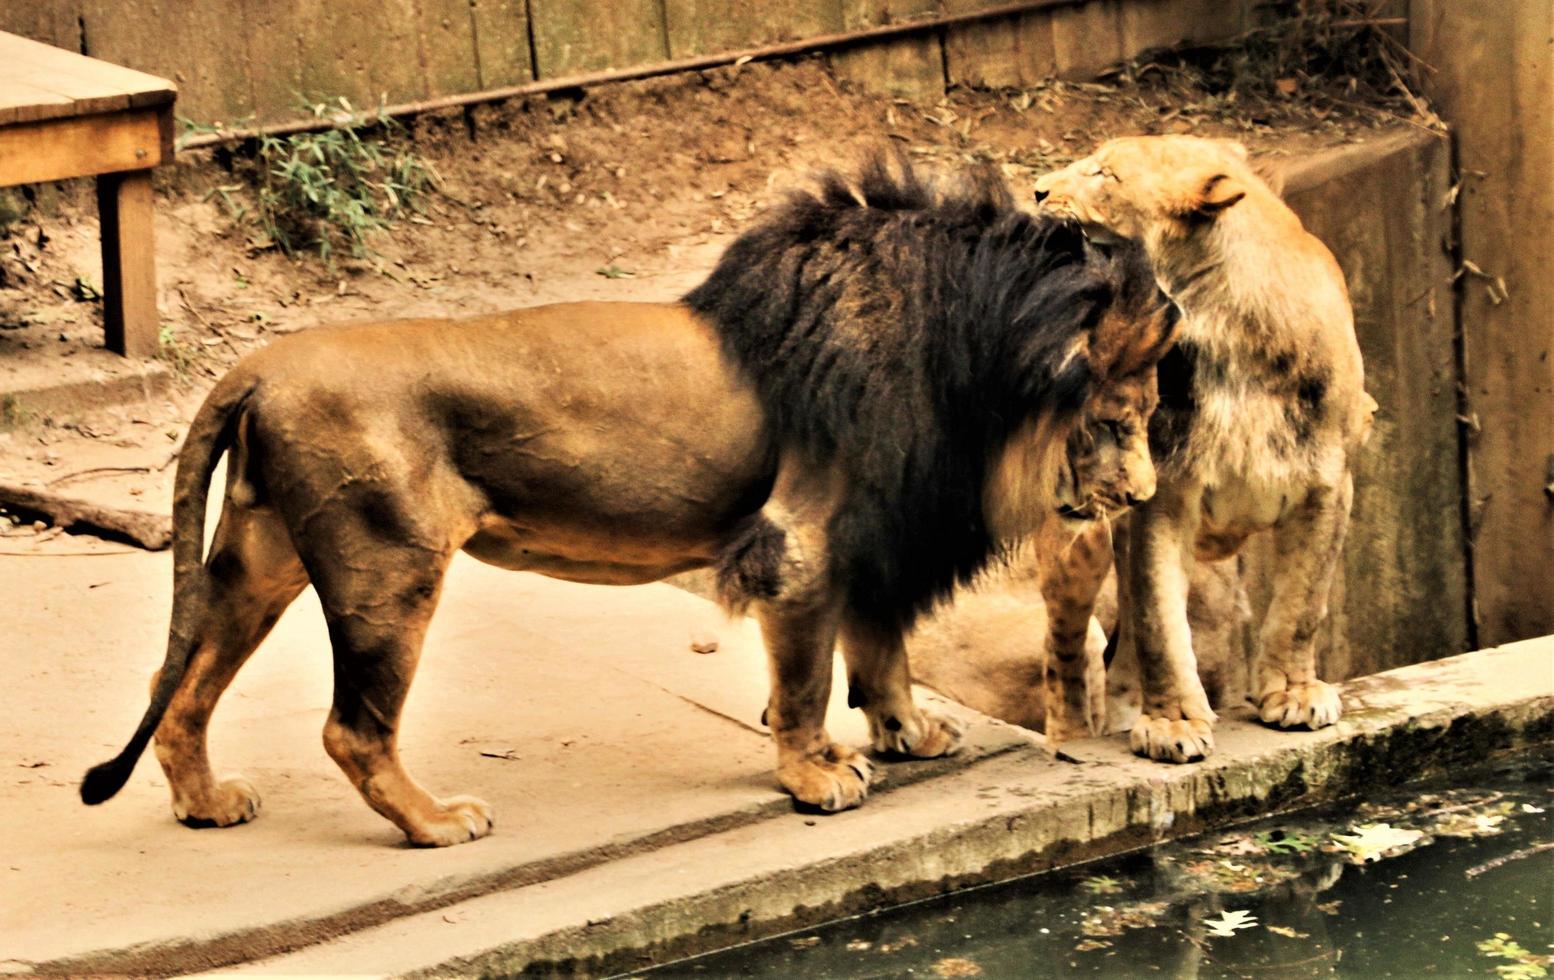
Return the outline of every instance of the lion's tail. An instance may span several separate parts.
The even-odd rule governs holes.
[[[83,778],[79,793],[84,804],[97,805],[111,798],[123,787],[159,724],[185,672],[188,659],[197,640],[192,634],[192,619],[203,582],[203,551],[205,519],[210,478],[221,456],[231,444],[242,411],[257,386],[257,377],[240,367],[225,376],[210,393],[195,416],[183,446],[176,469],[173,514],[174,589],[173,612],[166,655],[147,708],[135,732],[124,749],[112,759],[90,769]]]

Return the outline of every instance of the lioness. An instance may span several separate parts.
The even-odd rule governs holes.
[[[1130,534],[1118,557],[1123,606],[1116,668],[1123,679],[1137,669],[1142,689],[1142,712],[1130,729],[1133,750],[1156,759],[1188,761],[1211,753],[1214,716],[1199,680],[1185,608],[1188,570],[1194,560],[1230,556],[1253,533],[1271,529],[1279,559],[1270,606],[1260,632],[1251,685],[1262,720],[1282,727],[1330,725],[1341,713],[1336,689],[1315,677],[1314,637],[1326,611],[1330,579],[1342,546],[1352,499],[1351,459],[1368,435],[1376,403],[1364,390],[1363,368],[1343,275],[1333,257],[1252,169],[1240,144],[1185,136],[1114,139],[1065,169],[1037,178],[1034,194],[1042,212],[1076,219],[1096,235],[1119,236],[1143,244],[1162,287],[1183,311],[1182,339],[1160,366],[1160,409],[1150,423],[1150,443],[1161,472],[1159,492],[1129,518]]]
[[[773,680],[768,710],[781,784],[799,801],[830,811],[860,804],[870,787],[871,762],[829,738],[823,726],[835,643],[840,636],[855,704],[867,712],[876,748],[929,758],[957,748],[960,725],[914,706],[902,636],[917,614],[975,573],[1004,541],[1058,511],[1109,516],[1154,479],[1145,441],[1112,438],[1118,424],[1142,425],[1154,398],[1154,365],[1173,340],[1176,319],[1137,249],[1096,250],[1072,224],[1020,214],[1003,185],[984,180],[965,192],[936,195],[914,175],[875,161],[852,183],[830,174],[817,193],[797,193],[733,243],[705,283],[677,304],[570,304],[452,320],[401,320],[293,335],[243,360],[217,384],[195,417],[175,474],[174,604],[168,650],[144,718],[122,754],[87,773],[80,794],[91,805],[115,794],[153,734],[179,820],[194,826],[226,826],[253,818],[259,798],[246,780],[216,781],[206,758],[206,727],[217,698],[287,605],[311,581],[329,626],[337,679],[324,745],[368,803],[418,845],[455,845],[491,831],[490,806],[470,796],[435,798],[406,773],[397,754],[400,714],[447,563],[459,549],[494,565],[588,583],[635,584],[710,565],[730,607],[751,607],[762,627]],[[207,485],[219,456],[231,450],[224,510],[207,559],[201,556]],[[1086,469],[1068,467],[1066,448],[1102,442],[1102,451]]]

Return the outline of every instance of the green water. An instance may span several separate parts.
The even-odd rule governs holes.
[[[1422,784],[1385,791],[1360,802],[1301,812],[1117,858],[941,898],[664,966],[639,976],[821,978],[981,976],[991,978],[1066,976],[1237,978],[1358,977],[1498,977],[1519,980],[1554,974],[1554,755],[1544,755],[1445,784]]]

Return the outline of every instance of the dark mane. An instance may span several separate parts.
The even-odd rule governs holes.
[[[954,190],[931,187],[899,159],[893,168],[877,155],[852,180],[833,172],[820,177],[818,191],[794,193],[730,245],[707,280],[683,301],[717,327],[727,352],[751,377],[782,445],[845,467],[849,494],[829,527],[834,564],[853,614],[872,626],[901,629],[982,569],[998,548],[983,519],[983,494],[990,460],[1022,422],[1043,415],[1061,422],[1077,416],[1101,380],[1087,359],[1070,357],[1074,341],[1116,303],[1143,319],[1162,303],[1140,250],[1125,247],[1105,255],[1088,245],[1077,227],[1017,211],[1005,183],[989,173],[971,174]]]

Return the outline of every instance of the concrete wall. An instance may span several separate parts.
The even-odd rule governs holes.
[[[1460,257],[1502,283],[1468,271],[1461,280],[1460,312],[1464,361],[1471,520],[1476,528],[1471,551],[1480,643],[1484,646],[1554,632],[1554,277],[1549,271],[1554,250],[1554,4],[1546,0],[1501,0],[1495,3],[1465,3],[1460,0],[1411,0],[1411,45],[1435,70],[1426,77],[1429,92],[1456,133],[1460,174]]]
[[[0,4],[0,28],[178,81],[180,115],[199,122],[276,121],[296,116],[301,97],[317,100],[345,97],[358,106],[405,102],[643,64],[1005,4],[1006,0],[557,0],[11,0]],[[946,82],[1009,87],[1029,84],[1053,74],[1083,76],[1120,58],[1180,40],[1224,38],[1242,30],[1250,0],[1079,0],[1053,10],[904,38],[838,53],[834,60],[841,76],[871,88],[918,98],[938,98]]]

